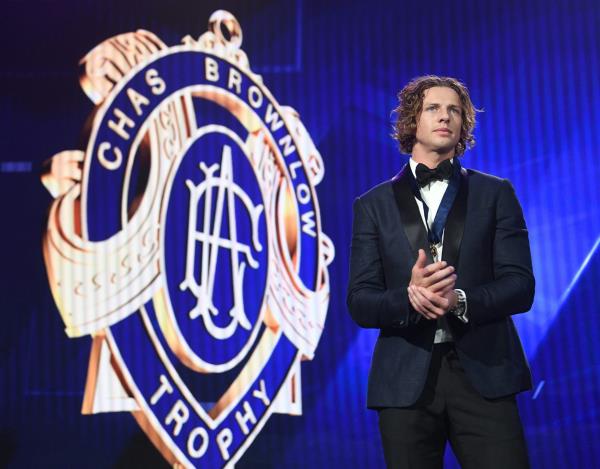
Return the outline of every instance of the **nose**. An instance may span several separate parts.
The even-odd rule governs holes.
[[[449,122],[450,119],[448,110],[442,107],[440,110],[439,117],[440,122]]]

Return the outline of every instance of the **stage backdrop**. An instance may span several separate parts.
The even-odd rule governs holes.
[[[366,382],[376,331],[359,329],[350,319],[345,304],[353,198],[394,175],[406,161],[390,137],[397,91],[411,78],[428,73],[458,77],[466,83],[478,108],[477,145],[464,156],[462,165],[511,179],[522,203],[529,231],[537,286],[533,310],[514,318],[533,371],[534,389],[519,398],[533,468],[595,467],[600,456],[600,323],[597,307],[600,303],[600,172],[596,113],[600,108],[600,12],[593,1],[324,2],[300,0],[285,2],[85,2],[4,2],[0,19],[0,129],[1,271],[0,384],[0,465],[10,467],[166,467],[176,462],[207,467],[373,467],[383,467],[376,414],[365,409]],[[447,467],[459,467],[448,450]]]

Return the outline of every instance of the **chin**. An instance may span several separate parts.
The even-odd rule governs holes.
[[[434,150],[436,153],[441,154],[447,154],[452,152],[455,148],[455,146],[445,146],[443,147],[439,147]]]

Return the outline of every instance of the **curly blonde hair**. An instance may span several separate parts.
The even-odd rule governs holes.
[[[472,148],[475,144],[473,133],[476,121],[475,116],[480,110],[475,108],[470,98],[468,90],[465,85],[455,78],[427,75],[414,78],[398,93],[399,104],[392,113],[397,116],[393,126],[394,130],[392,136],[398,142],[401,152],[407,154],[411,153],[415,142],[416,136],[417,121],[420,115],[425,91],[430,88],[439,86],[452,88],[458,95],[462,104],[462,124],[460,138],[455,148],[455,156],[461,156],[467,148]]]

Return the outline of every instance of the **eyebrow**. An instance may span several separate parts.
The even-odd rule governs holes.
[[[427,103],[423,103],[423,106],[440,106],[440,103],[434,102],[431,102]],[[462,106],[454,104],[449,104],[448,107],[451,107],[460,109]]]

